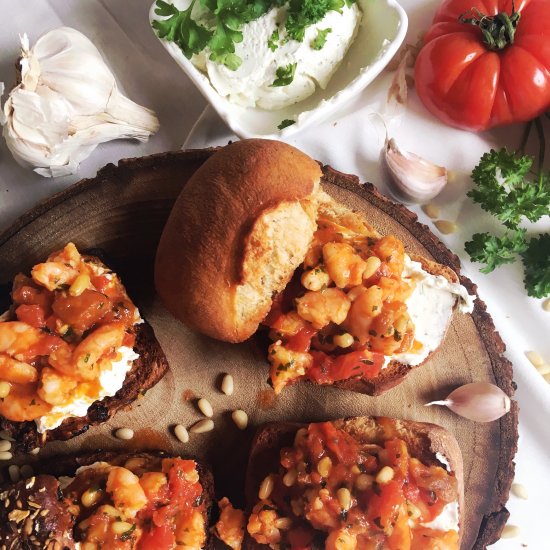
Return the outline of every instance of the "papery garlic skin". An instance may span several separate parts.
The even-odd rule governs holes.
[[[153,111],[138,105],[120,93],[113,75],[95,46],[86,36],[69,27],[62,27],[44,34],[30,50],[27,35],[21,37],[22,53],[20,63],[21,81],[10,93],[3,107],[3,134],[8,147],[19,164],[31,167],[42,176],[53,177],[75,173],[81,161],[88,157],[98,144],[115,139],[130,138],[146,141],[159,127],[159,122]]]

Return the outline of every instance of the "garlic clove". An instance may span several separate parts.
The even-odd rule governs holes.
[[[477,422],[490,422],[500,418],[510,411],[511,404],[511,400],[498,386],[485,382],[475,382],[461,386],[449,394],[445,400],[429,402],[424,406],[441,405],[446,406],[455,413],[468,419]]]
[[[447,170],[443,167],[434,164],[413,153],[401,151],[393,138],[386,141],[384,152],[384,160],[391,184],[390,190],[395,194],[397,198],[406,202],[422,203],[430,200],[440,193],[447,182]]]

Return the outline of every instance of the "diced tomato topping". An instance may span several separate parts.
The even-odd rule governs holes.
[[[294,351],[304,353],[309,351],[311,345],[311,341],[313,337],[318,331],[312,327],[304,327],[295,335],[291,337],[285,345],[285,347]]]
[[[339,380],[345,380],[354,377],[359,377],[368,379],[373,378],[379,374],[383,364],[384,358],[383,354],[377,353],[373,353],[367,350],[360,350],[337,356],[332,356],[320,351],[312,351],[310,352],[314,359],[313,366],[307,371],[306,376],[315,382],[321,384],[329,384]]]
[[[172,550],[175,546],[175,535],[170,525],[165,524],[160,526],[154,525],[149,531],[145,531],[139,541],[137,546],[138,550]]]
[[[13,288],[12,297],[15,304],[36,305],[40,306],[42,310],[48,313],[53,299],[53,294],[44,288],[37,288],[26,284]]]
[[[403,493],[399,482],[393,480],[381,485],[377,485],[370,499],[368,509],[368,520],[379,528],[385,529],[396,520],[400,507],[404,500]]]
[[[311,550],[314,538],[314,533],[311,529],[307,529],[304,527],[298,527],[291,530],[288,535],[288,539],[292,550]]]
[[[346,465],[351,465],[357,462],[358,454],[358,448],[357,443],[350,435],[343,431],[336,429],[331,422],[318,423],[311,424],[308,429],[308,444],[313,457],[318,459],[323,453],[325,449],[328,449],[338,461]]]
[[[101,275],[99,276],[93,277],[91,280],[92,285],[100,292],[105,292],[107,288],[110,284],[111,282],[111,278],[107,275]]]
[[[43,308],[37,304],[31,305],[21,304],[23,305],[18,306],[15,313],[18,320],[32,326],[36,328],[43,328],[46,324],[44,312]]]
[[[54,312],[61,321],[73,327],[75,331],[82,333],[90,328],[101,320],[112,308],[111,300],[103,294],[94,290],[86,289],[79,296],[61,295],[57,297],[52,307]]]

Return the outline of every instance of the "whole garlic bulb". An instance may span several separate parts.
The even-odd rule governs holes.
[[[4,105],[2,118],[3,134],[8,147],[19,164],[31,167],[42,176],[51,177],[76,173],[80,162],[89,156],[98,144],[118,138],[134,138],[144,142],[159,129],[159,122],[153,111],[138,105],[119,92],[115,79],[96,47],[86,36],[69,27],[62,27],[44,34],[31,49],[26,35],[21,37],[22,51],[20,62],[20,82],[10,93]]]

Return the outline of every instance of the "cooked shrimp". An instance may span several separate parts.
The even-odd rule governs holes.
[[[23,384],[36,382],[38,379],[38,372],[35,367],[27,363],[16,360],[6,354],[0,353],[0,379],[4,380],[8,382]]]
[[[331,532],[327,538],[325,544],[325,550],[355,550],[357,547],[357,536],[351,533],[345,528],[340,529]]]
[[[371,286],[360,294],[352,303],[349,313],[343,325],[352,335],[358,338],[360,343],[363,344],[369,339],[369,333],[374,318],[378,316],[382,312],[383,300],[383,293],[381,288],[377,286]]]
[[[218,537],[228,546],[234,550],[240,550],[241,548],[244,536],[244,527],[246,519],[244,511],[234,508],[228,498],[224,496],[218,503],[220,511],[220,517],[215,527]]]
[[[337,287],[342,288],[350,287],[359,285],[362,281],[363,272],[365,271],[366,263],[354,250],[351,245],[344,243],[326,243],[323,248],[323,257],[327,272],[330,277],[335,283]]]
[[[314,327],[318,329],[322,329],[330,323],[340,324],[346,319],[351,303],[344,292],[337,288],[329,288],[318,292],[308,292],[296,300],[298,314],[304,319],[311,322]]]
[[[48,360],[51,366],[63,373],[81,380],[92,380],[98,378],[101,368],[101,360],[112,353],[122,345],[125,333],[124,324],[115,322],[103,325],[96,329],[72,350],[68,344],[62,345],[52,352]]]
[[[36,395],[34,385],[25,385],[13,384],[9,394],[0,401],[0,415],[12,421],[16,422],[31,421],[45,415],[51,410],[51,406]]]
[[[374,253],[379,257],[381,261],[386,263],[393,275],[401,277],[404,267],[404,258],[405,252],[402,242],[394,236],[389,235],[383,237],[377,241],[373,248]]]
[[[48,258],[48,262],[60,262],[65,264],[69,264],[73,267],[77,267],[81,260],[81,256],[78,250],[75,245],[70,241],[62,250],[56,251],[51,254]]]
[[[31,274],[34,281],[51,291],[58,289],[64,285],[68,285],[72,283],[79,274],[79,271],[71,266],[61,262],[54,262],[51,261],[35,265],[32,269]]]
[[[62,405],[70,401],[72,395],[78,383],[76,379],[59,373],[55,370],[45,366],[40,373],[40,384],[37,391],[38,396],[46,402],[52,405]]]
[[[253,537],[255,541],[261,544],[273,545],[280,542],[281,536],[279,529],[274,525],[278,517],[276,510],[270,507],[270,503],[265,501],[259,501],[254,507],[248,521],[247,528],[248,533]]]
[[[17,321],[0,322],[0,352],[19,361],[23,361],[26,359],[31,359],[36,356],[32,354],[32,348],[44,338],[44,333],[38,329],[31,326],[25,323]]]
[[[268,359],[271,365],[270,372],[271,380],[276,394],[280,393],[285,386],[293,380],[305,374],[312,364],[312,356],[308,353],[303,353],[291,350],[276,342],[269,347]]]
[[[144,491],[140,484],[139,478],[128,469],[121,467],[113,467],[109,473],[106,486],[106,490],[111,494],[115,507],[126,517],[135,517],[138,511],[147,505],[148,501]]]
[[[206,540],[205,520],[200,510],[193,509],[190,514],[187,510],[179,514],[176,518],[176,529],[175,531],[177,548],[183,550],[201,550]]]

